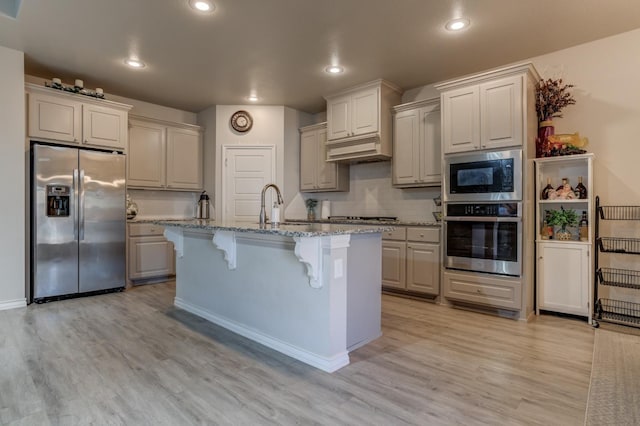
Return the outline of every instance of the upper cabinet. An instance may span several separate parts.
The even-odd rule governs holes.
[[[340,164],[326,161],[327,155],[327,127],[326,122],[318,124],[304,127],[300,129],[300,191],[309,192],[349,191],[349,168],[347,164]]]
[[[392,154],[391,131],[392,133],[391,107],[400,102],[401,90],[396,86],[383,80],[376,80],[326,97],[327,103],[327,160],[332,161],[346,160],[350,161],[380,159],[390,159]]]
[[[131,106],[100,99],[96,99],[81,95],[67,93],[57,90],[31,84],[27,84],[26,89],[28,96],[28,136],[33,139],[57,141],[100,148],[111,148],[126,151],[127,143],[127,122],[128,112]]]
[[[522,64],[441,83],[434,86],[441,91],[442,115],[442,145],[445,154],[478,150],[487,150],[524,145],[527,141],[528,127],[536,122],[534,87],[540,77],[532,64]]]
[[[392,162],[393,174],[393,185],[397,187],[410,187],[437,186],[441,184],[441,142],[440,129],[441,123],[440,98],[400,105],[394,107],[393,156]]]
[[[174,190],[201,190],[203,186],[203,145],[201,128],[193,125],[166,122],[140,117],[134,117],[130,120],[127,174],[127,183],[129,187],[148,188]]]

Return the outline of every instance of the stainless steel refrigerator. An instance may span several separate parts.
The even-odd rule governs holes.
[[[38,302],[74,295],[120,289],[125,286],[125,236],[126,232],[125,181],[125,156],[121,154],[56,146],[36,144],[32,144],[31,238],[32,262],[31,296],[33,301]]]

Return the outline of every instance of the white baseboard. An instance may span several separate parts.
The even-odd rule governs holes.
[[[206,319],[211,322],[261,344],[291,357],[312,366],[329,373],[333,372],[349,364],[349,356],[346,350],[330,358],[315,354],[264,334],[254,329],[249,328],[244,325],[228,319],[219,316],[201,307],[192,304],[177,297],[174,300],[175,306]]]
[[[26,307],[27,306],[26,301],[26,299],[15,299],[17,300],[0,301],[0,311],[3,310]]]

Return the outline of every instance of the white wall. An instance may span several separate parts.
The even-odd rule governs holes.
[[[573,133],[577,131],[589,138],[588,151],[595,153],[594,170],[594,188],[587,188],[600,198],[603,205],[640,205],[640,100],[640,80],[637,73],[640,68],[640,29],[621,34],[531,59],[543,78],[553,78],[562,77],[565,82],[576,86],[572,89],[577,104],[567,107],[563,112],[564,118],[554,119],[555,133]],[[630,237],[640,237],[640,224],[636,222],[605,222],[601,223],[601,234],[607,236]],[[640,265],[638,256],[628,255],[600,255],[600,265],[638,270]],[[601,296],[640,302],[640,295],[638,291],[615,288],[607,289],[601,287]]]
[[[26,259],[25,228],[26,209],[25,188],[29,188],[25,168],[29,153],[25,148],[25,105],[24,82],[24,56],[22,52],[0,46],[0,136],[0,180],[5,183],[3,192],[9,208],[3,209],[0,222],[0,269],[2,276],[0,283],[0,310],[26,305],[25,286]]]
[[[275,145],[276,163],[276,183],[284,194],[291,198],[298,187],[298,179],[289,180],[291,173],[290,168],[297,167],[298,160],[292,160],[295,155],[290,149],[285,155],[285,143],[288,148],[295,149],[299,142],[299,136],[293,136],[299,127],[312,121],[313,116],[280,106],[228,105],[216,105],[215,154],[215,206],[222,206],[222,147],[226,145]],[[230,118],[237,110],[247,110],[253,118],[253,126],[249,132],[241,134],[233,130],[230,125]],[[222,216],[222,209],[216,208],[216,217],[219,221]],[[289,179],[285,180],[285,170]],[[260,212],[255,212],[257,217]]]

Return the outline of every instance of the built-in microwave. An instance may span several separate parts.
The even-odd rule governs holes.
[[[510,200],[517,201],[522,200],[522,149],[517,149],[500,151],[478,152],[445,156],[445,172],[443,177],[444,187],[443,201],[487,201]]]

